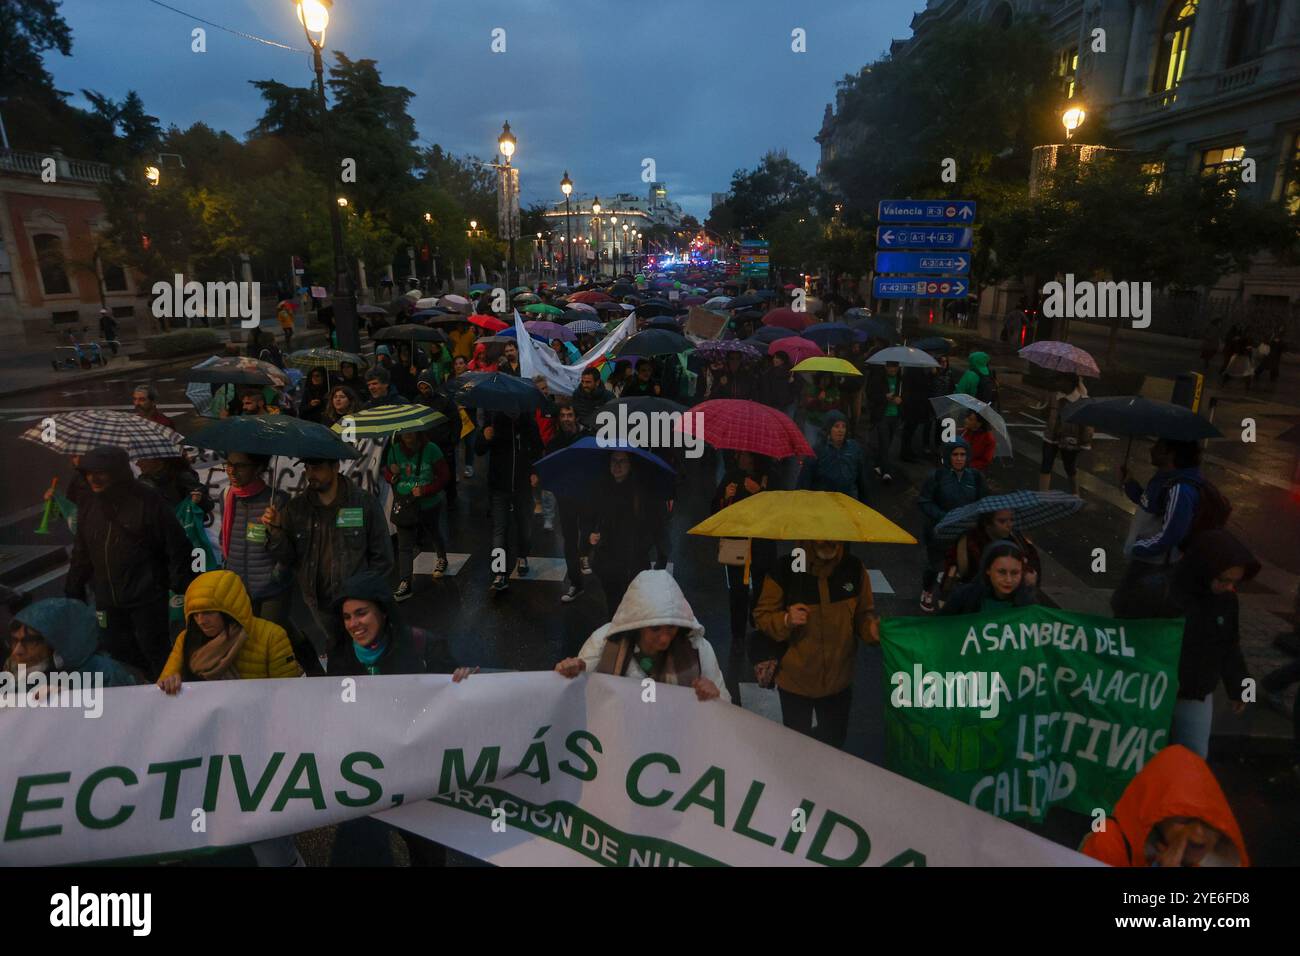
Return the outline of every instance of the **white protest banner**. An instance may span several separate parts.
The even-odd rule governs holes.
[[[570,365],[563,365],[549,346],[533,339],[525,330],[523,321],[516,310],[514,315],[516,332],[519,345],[521,377],[528,380],[539,374],[545,377],[551,389],[558,394],[571,395],[578,389],[582,371],[592,362],[616,350],[618,346],[635,332],[635,318],[630,315],[602,340],[585,353],[578,362]]]
[[[146,857],[243,844],[389,809],[382,818],[483,858],[500,863],[597,863],[621,865],[1085,865],[1086,858],[934,791],[815,742],[735,706],[697,700],[689,689],[631,681],[593,674],[570,681],[550,672],[478,675],[458,685],[441,675],[193,683],[172,699],[152,687],[108,689],[100,719],[87,720],[74,708],[0,711],[6,744],[0,755],[0,863],[50,865]]]

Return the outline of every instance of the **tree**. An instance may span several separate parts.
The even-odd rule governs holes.
[[[49,50],[56,50],[65,57],[71,54],[72,34],[60,13],[58,0],[3,0],[0,4],[0,89],[5,97],[27,95],[41,90],[52,97],[57,95],[52,78],[43,65],[42,54]]]

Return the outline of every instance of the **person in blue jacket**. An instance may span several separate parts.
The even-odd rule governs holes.
[[[970,447],[962,438],[944,445],[944,465],[934,470],[925,480],[919,492],[918,505],[925,519],[921,541],[926,549],[926,560],[920,602],[923,612],[935,611],[934,589],[941,564],[942,550],[934,533],[935,528],[951,510],[981,499],[988,493],[983,474],[968,466]]]
[[[4,670],[16,675],[18,665],[25,665],[27,673],[82,673],[84,680],[100,673],[104,687],[130,686],[141,682],[132,671],[107,654],[97,652],[100,632],[95,611],[84,602],[69,598],[53,598],[35,602],[13,615]]]
[[[870,490],[867,450],[855,439],[848,437],[848,419],[840,410],[830,410],[824,417],[825,438],[816,450],[816,458],[807,460],[800,476],[799,487],[811,490],[840,492],[866,504]]]

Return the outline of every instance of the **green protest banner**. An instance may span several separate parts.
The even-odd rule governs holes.
[[[886,706],[886,767],[1001,818],[1041,820],[1053,804],[1090,815],[1098,808],[1109,813],[1131,779],[1166,742],[1176,697],[1183,620],[1116,620],[1034,605],[998,613],[929,618],[896,618],[882,621]]]

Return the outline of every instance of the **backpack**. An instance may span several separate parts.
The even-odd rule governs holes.
[[[996,383],[991,372],[990,374],[978,376],[975,398],[996,408],[998,396]]]
[[[1211,482],[1203,478],[1199,480],[1183,479],[1181,483],[1190,484],[1198,490],[1198,501],[1189,531],[1179,546],[1182,550],[1200,533],[1224,528],[1233,510],[1233,506],[1216,486]]]

